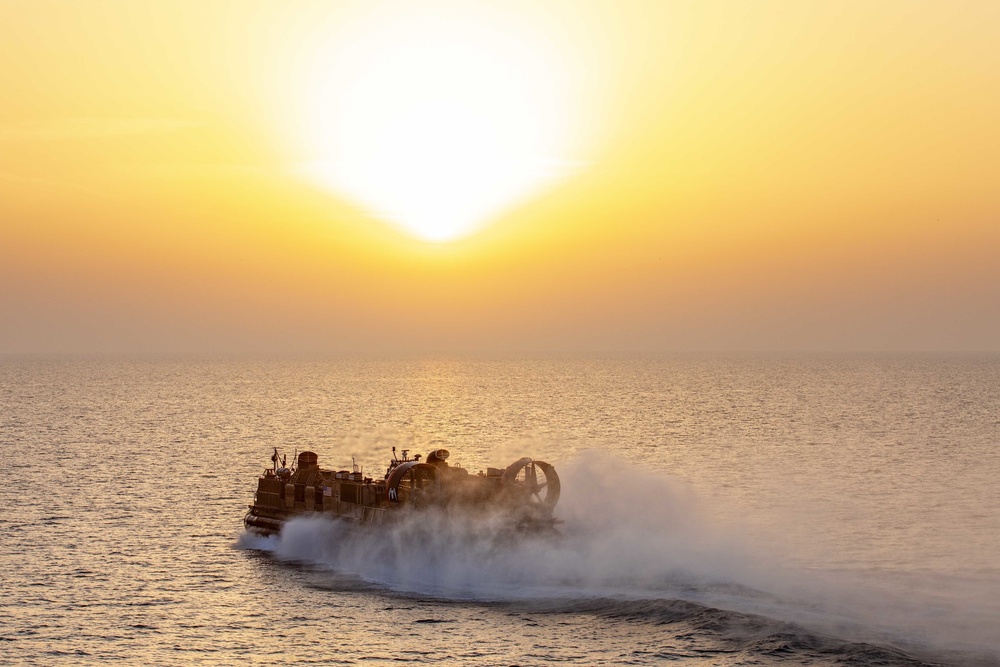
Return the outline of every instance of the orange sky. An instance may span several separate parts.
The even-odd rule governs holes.
[[[30,1],[0,5],[0,352],[213,352],[323,353],[743,350],[1000,350],[1000,3],[992,2],[524,3],[114,2]]]

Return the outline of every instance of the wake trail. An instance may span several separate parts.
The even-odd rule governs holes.
[[[404,594],[426,595],[447,599],[527,603],[560,600],[565,609],[599,600],[628,605],[614,610],[627,615],[644,605],[672,604],[678,600],[708,609],[755,615],[852,640],[907,646],[926,651],[954,650],[979,652],[1000,659],[1000,625],[999,588],[996,581],[974,582],[969,587],[949,589],[919,582],[800,567],[780,539],[750,539],[747,532],[711,519],[710,502],[682,480],[591,452],[559,465],[563,493],[556,514],[563,519],[559,536],[509,533],[503,515],[473,516],[453,511],[424,511],[410,520],[366,530],[323,518],[292,519],[277,538],[243,537],[240,548],[266,550],[281,560],[308,563],[340,573],[355,575],[376,586]]]

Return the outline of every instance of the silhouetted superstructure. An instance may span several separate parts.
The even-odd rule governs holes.
[[[403,450],[398,458],[394,447],[392,457],[383,479],[368,478],[353,464],[351,470],[326,470],[319,467],[317,454],[307,451],[299,453],[296,464],[289,469],[276,448],[272,457],[273,467],[266,469],[259,479],[255,499],[244,520],[247,529],[264,535],[278,533],[287,519],[300,516],[325,516],[361,524],[380,524],[407,516],[406,510],[439,506],[473,512],[497,512],[516,528],[539,529],[551,528],[557,521],[551,515],[560,495],[560,483],[554,467],[545,462],[523,457],[503,469],[491,468],[473,475],[463,468],[448,465],[449,451],[444,449],[433,450],[423,462],[420,455],[409,456],[408,450]]]

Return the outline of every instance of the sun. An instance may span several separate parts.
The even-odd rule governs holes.
[[[575,162],[567,158],[569,127],[564,73],[556,53],[526,32],[475,17],[416,16],[358,27],[356,38],[335,43],[317,64],[311,131],[322,157],[307,168],[312,179],[365,207],[370,213],[430,242],[444,242],[466,236],[573,171]]]

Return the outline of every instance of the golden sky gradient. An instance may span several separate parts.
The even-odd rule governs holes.
[[[496,3],[12,1],[0,8],[0,352],[404,352],[762,350],[1000,350],[1000,2],[500,2]]]

